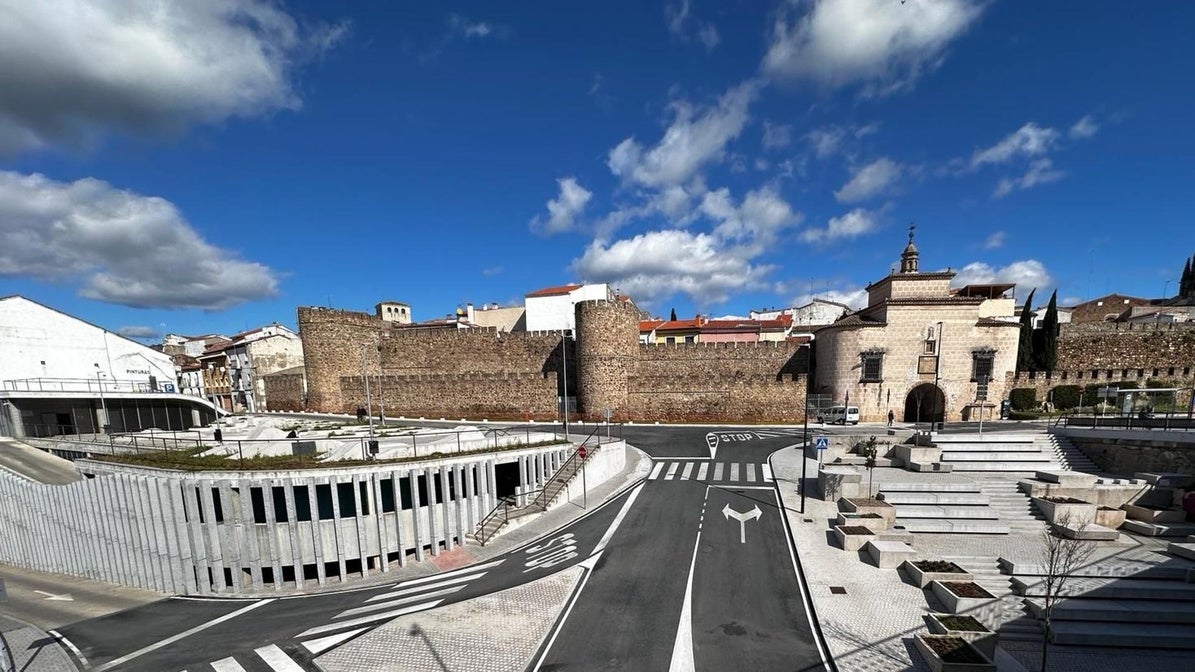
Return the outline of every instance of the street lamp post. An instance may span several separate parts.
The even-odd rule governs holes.
[[[101,371],[97,371],[97,383],[103,415],[103,421],[101,428],[105,434],[110,434],[109,428],[110,426],[108,411],[106,405],[106,400],[104,396],[103,385],[102,379],[106,375]]]
[[[371,392],[369,381],[369,376],[365,364],[365,344],[361,342],[360,347],[361,367],[367,405],[367,414],[369,430],[369,447],[372,447],[374,438],[374,428],[372,414]],[[366,459],[369,459],[368,447],[365,452]]]
[[[567,442],[568,436],[568,425],[569,421],[567,363],[567,341],[568,337],[567,330],[562,332],[561,350],[562,354],[562,388],[563,426],[565,439]]]
[[[942,415],[939,427],[944,429],[945,411],[945,395],[940,389],[939,385],[940,379],[940,371],[942,342],[943,322],[938,320],[937,344],[935,348],[935,402],[940,394],[941,395],[942,405],[941,411]],[[934,419],[931,418],[931,424]]]
[[[809,398],[808,400],[808,380],[804,401],[803,426],[802,444],[801,451],[802,474],[800,487],[801,497],[801,514],[805,513],[805,505],[807,485],[807,450],[809,441],[808,428]],[[815,338],[814,334],[810,334],[810,341],[807,347],[812,351],[812,344]],[[813,357],[809,356],[806,361],[810,361]]]

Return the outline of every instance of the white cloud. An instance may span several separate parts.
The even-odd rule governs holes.
[[[582,256],[573,262],[572,269],[587,282],[606,282],[618,285],[622,291],[647,304],[678,293],[684,293],[703,303],[716,304],[726,302],[734,292],[765,286],[764,277],[773,270],[770,266],[753,264],[742,255],[727,252],[714,235],[680,230],[664,230],[645,233],[609,244],[599,241],[592,242]]]
[[[297,20],[271,0],[206,0],[202,1],[132,0],[111,3],[98,0],[59,0],[55,2],[4,2],[4,20],[0,22],[0,77],[5,95],[0,96],[0,155],[61,145],[78,148],[94,142],[110,130],[155,134],[177,132],[196,124],[218,123],[233,117],[250,118],[302,106],[293,81],[296,68],[327,50],[343,36],[347,28]]]
[[[900,178],[902,171],[902,166],[888,158],[882,157],[856,171],[850,180],[839,190],[835,192],[835,197],[839,202],[848,203],[864,200],[884,193]]]
[[[504,269],[502,266],[494,266],[485,268],[481,270],[482,275],[488,277],[492,277],[498,275],[502,273]]]
[[[1059,133],[1051,128],[1039,126],[1033,122],[1028,122],[1016,131],[1007,136],[996,144],[985,149],[978,149],[973,153],[970,163],[972,169],[976,169],[986,164],[999,164],[1006,163],[1015,158],[1042,156],[1055,148],[1060,137]]]
[[[777,240],[781,231],[797,225],[802,218],[774,189],[766,187],[748,193],[739,207],[735,207],[726,188],[707,193],[700,206],[701,212],[717,223],[713,233],[721,240],[746,245],[745,250],[752,256],[760,253]]]
[[[162,335],[160,330],[147,326],[124,326],[117,329],[116,333],[125,338],[151,341],[159,339]]]
[[[1086,115],[1073,124],[1069,130],[1068,134],[1071,139],[1086,139],[1095,135],[1100,128],[1091,115]]]
[[[804,137],[813,149],[816,158],[821,159],[828,158],[837,154],[849,152],[858,140],[878,132],[880,126],[878,122],[873,122],[862,126],[849,125],[845,126],[832,124],[823,126],[808,132]]]
[[[1039,261],[1031,259],[1013,262],[998,269],[984,262],[974,262],[958,270],[956,276],[951,282],[952,286],[958,287],[971,284],[1015,283],[1025,293],[1034,288],[1042,289],[1052,286],[1054,281],[1044,265]]]
[[[713,23],[703,21],[692,15],[689,0],[683,0],[678,4],[669,4],[665,6],[665,16],[669,31],[673,36],[684,41],[698,41],[708,50],[712,50],[720,41],[720,36]]]
[[[549,218],[545,222],[538,216],[531,221],[532,230],[540,231],[548,235],[568,231],[574,228],[576,220],[592,197],[592,193],[580,185],[574,177],[558,178],[559,193],[557,197],[548,201],[546,206],[549,213]]]
[[[1051,159],[1046,156],[1030,163],[1028,170],[1021,176],[1017,178],[1003,178],[998,182],[992,197],[999,198],[1005,196],[1015,190],[1028,189],[1035,186],[1060,180],[1065,176],[1065,172],[1054,168]]]
[[[807,229],[801,233],[801,239],[808,243],[827,243],[842,239],[855,238],[875,230],[878,226],[877,213],[859,208],[851,211],[839,217],[831,218],[825,229]]]
[[[1004,245],[1006,237],[1006,233],[1003,231],[995,231],[986,238],[983,244],[983,248],[988,250],[997,249]]]
[[[856,310],[866,307],[868,300],[868,293],[865,288],[847,287],[840,289],[829,289],[819,292],[807,292],[794,298],[792,305],[797,307],[806,305],[816,298],[821,300],[830,301],[846,305]]]
[[[811,6],[811,10],[792,20],[785,12],[777,18],[768,51],[762,63],[765,71],[777,77],[811,80],[824,86],[836,88],[858,82],[863,84],[865,95],[879,95],[910,86],[923,71],[931,69],[939,63],[948,44],[964,33],[981,14],[985,3],[981,0],[910,0],[903,2],[888,0],[822,0],[816,3],[802,3],[802,7]]]
[[[791,133],[792,127],[788,125],[775,124],[765,121],[763,125],[763,132],[761,144],[764,149],[774,149],[787,147],[791,142]]]
[[[234,252],[216,247],[203,240],[169,201],[115,188],[105,182],[89,178],[70,183],[53,181],[39,174],[27,175],[0,170],[0,277],[23,277],[53,281],[85,280],[80,295],[97,300],[139,308],[194,308],[217,310],[278,295],[276,273],[262,264],[239,259]]]
[[[749,81],[728,90],[714,106],[699,112],[691,105],[682,101],[673,104],[674,119],[657,145],[645,150],[634,138],[627,138],[609,152],[607,164],[613,174],[628,182],[655,188],[683,184],[696,174],[707,163],[718,161],[724,157],[727,144],[741,133],[748,119],[748,108],[759,89],[759,82]]]

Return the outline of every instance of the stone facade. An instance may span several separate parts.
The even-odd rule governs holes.
[[[259,379],[263,382],[266,398],[269,399],[269,410],[276,411],[301,411],[306,410],[306,397],[305,370],[302,365],[263,376]]]
[[[1048,399],[1049,391],[1057,387],[1071,385],[1082,387],[1095,383],[1104,386],[1117,386],[1121,382],[1133,383],[1137,388],[1148,392],[1147,381],[1180,390],[1175,395],[1175,406],[1182,409],[1189,406],[1192,393],[1191,389],[1195,382],[1195,367],[1190,366],[1165,368],[1094,370],[1089,369],[1047,372],[1010,372],[1006,374],[1006,389],[1029,388],[1034,390],[1038,402]],[[1085,405],[1092,405],[1091,401],[1085,401]]]
[[[869,286],[869,307],[818,331],[815,339],[816,380],[813,392],[859,408],[862,421],[885,421],[890,409],[897,418],[908,422],[971,419],[982,405],[977,403],[978,381],[975,376],[977,359],[990,359],[992,371],[984,407],[993,412],[1006,394],[1006,373],[1015,369],[1019,330],[1011,315],[1011,302],[1002,297],[984,298],[951,294],[952,272],[919,273],[917,267],[919,253],[911,239],[902,256],[902,269]],[[866,363],[878,361],[879,369],[865,370]],[[1007,312],[997,316],[999,307]]]
[[[1079,370],[1168,369],[1172,367],[1195,367],[1195,323],[1127,324],[1105,322],[1060,324],[1057,370]]]

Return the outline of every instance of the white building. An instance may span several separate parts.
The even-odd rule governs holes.
[[[207,372],[203,384],[204,395],[223,410],[254,413],[269,409],[263,376],[304,364],[301,338],[286,326],[273,324],[235,335],[227,345],[210,348],[200,359]]]
[[[843,304],[827,300],[815,298],[803,306],[781,309],[759,310],[750,310],[749,317],[753,320],[777,320],[781,315],[791,316],[793,327],[827,325],[832,323],[851,311],[849,307]]]
[[[554,331],[573,330],[575,326],[575,304],[583,301],[598,300],[614,301],[616,296],[607,283],[581,285],[575,284],[546,288],[525,294],[525,322],[527,331]]]

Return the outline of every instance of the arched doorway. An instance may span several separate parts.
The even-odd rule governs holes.
[[[922,383],[913,388],[906,397],[904,417],[904,421],[913,423],[942,422],[944,413],[944,393],[936,386],[929,383]]]

